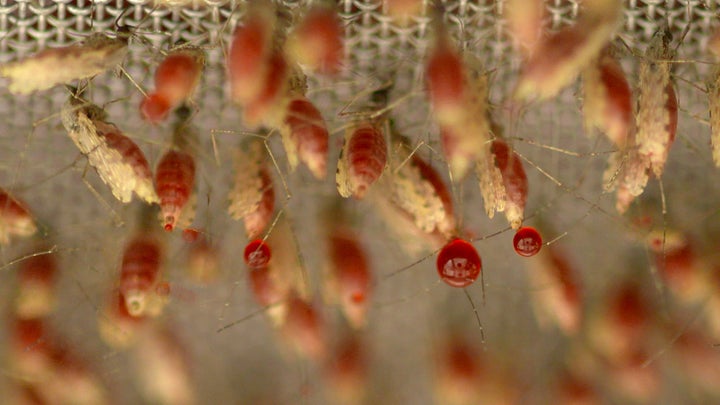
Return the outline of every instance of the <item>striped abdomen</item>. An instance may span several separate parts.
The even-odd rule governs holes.
[[[343,197],[353,196],[359,199],[363,198],[368,189],[381,175],[387,162],[386,144],[383,134],[376,128],[369,124],[365,124],[354,130],[346,142],[341,159],[338,176],[338,185],[340,193]]]
[[[190,198],[194,186],[195,178],[195,165],[193,157],[187,153],[176,150],[170,150],[162,158],[156,170],[155,181],[156,191],[160,199],[160,203],[162,212],[163,223],[165,230],[172,231],[184,207]]]
[[[124,296],[128,311],[131,315],[136,316],[143,315],[149,295],[154,293],[153,289],[157,283],[161,262],[161,247],[157,241],[148,237],[139,236],[132,240],[127,246],[124,253],[121,267],[120,280],[120,293]]]
[[[133,291],[148,291],[153,287],[156,282],[160,267],[161,253],[160,247],[156,241],[149,238],[139,237],[131,241],[126,248],[123,257],[121,271],[120,289],[123,294]]]
[[[291,134],[290,135],[291,140],[295,145],[300,160],[305,163],[316,178],[321,179],[325,177],[326,172],[329,136],[326,124],[319,110],[307,99],[303,97],[292,100],[287,107],[287,114],[284,122],[290,127]]]

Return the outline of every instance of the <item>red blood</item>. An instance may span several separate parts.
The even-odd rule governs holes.
[[[173,229],[178,218],[189,199],[194,186],[195,174],[195,165],[193,157],[184,152],[176,150],[170,150],[162,158],[156,170],[155,181],[156,191],[160,199],[160,204],[164,220],[164,227],[167,232]]]
[[[332,265],[332,272],[334,283],[330,283],[334,288],[334,293],[337,297],[343,313],[354,328],[360,328],[366,324],[367,307],[366,303],[371,292],[371,274],[367,257],[362,246],[352,233],[345,231],[337,230],[329,236],[328,251]]]
[[[257,238],[263,233],[273,217],[275,202],[275,196],[273,183],[269,172],[266,167],[263,167],[259,174],[261,180],[262,194],[261,199],[256,210],[245,216],[244,221],[246,231],[248,238]]]
[[[367,388],[368,356],[363,344],[357,334],[344,337],[332,354],[326,367],[326,375],[329,385],[335,392],[337,400],[336,403],[345,403],[350,404],[359,403],[363,403],[362,399]]]
[[[268,268],[266,266],[262,267],[252,268],[248,273],[250,286],[256,301],[263,306],[268,306],[280,302],[284,297],[284,293],[274,281]]]
[[[202,68],[198,60],[195,56],[185,53],[175,53],[167,56],[163,62],[158,67],[155,74],[155,79],[156,93],[162,95],[169,103],[174,108],[190,97],[198,81]]]
[[[480,363],[478,355],[474,351],[466,342],[458,338],[454,338],[445,349],[444,358],[443,357],[445,371],[450,374],[451,378],[456,381],[461,380],[465,380],[470,382],[477,381],[478,376],[482,374],[482,366]]]
[[[329,251],[338,282],[343,293],[349,296],[356,297],[362,300],[369,287],[371,275],[370,276],[369,265],[364,250],[356,239],[342,235],[335,235],[330,237]]]
[[[641,337],[643,326],[649,318],[649,311],[640,291],[636,285],[626,285],[619,290],[613,298],[610,309],[612,316],[619,326],[624,328],[629,337]]]
[[[120,292],[124,295],[136,291],[149,293],[156,282],[160,268],[161,256],[161,250],[159,244],[154,239],[146,237],[140,236],[130,242],[127,246],[124,253],[122,262],[120,280]]]
[[[260,91],[255,98],[251,99],[245,107],[244,114],[244,120],[247,125],[254,126],[269,120],[274,107],[276,107],[284,95],[283,89],[285,88],[289,68],[285,59],[282,53],[276,52],[269,57],[267,70],[262,78],[262,86]]]
[[[327,159],[329,139],[329,135],[325,121],[317,108],[308,100],[304,98],[296,98],[290,102],[287,108],[287,114],[285,120],[286,124],[290,127],[292,141],[296,144],[300,160],[306,164],[316,178],[321,179],[325,177],[326,173]]]
[[[334,74],[338,72],[342,61],[343,53],[343,29],[335,11],[329,8],[319,7],[309,11],[294,32],[289,42],[293,45],[293,50],[299,62],[319,71],[325,74]]]
[[[38,318],[24,319],[12,318],[10,323],[6,328],[8,333],[6,341],[9,345],[7,354],[10,356],[14,365],[13,370],[19,375],[27,376],[33,380],[30,381],[37,381],[39,377],[47,377],[54,367],[52,356],[52,352],[54,348],[54,340],[52,335],[47,332],[44,318]],[[44,386],[41,382],[38,386]]]
[[[13,330],[13,338],[17,345],[22,347],[25,350],[34,350],[39,348],[43,348],[46,344],[45,339],[45,325],[43,319],[39,318],[34,319],[14,319]]]
[[[697,255],[690,244],[685,244],[677,249],[663,253],[662,252],[655,255],[656,264],[660,275],[668,284],[672,288],[676,290],[683,290],[690,287],[698,269],[698,264]]]
[[[7,221],[13,221],[20,219],[30,218],[29,212],[22,203],[13,197],[12,197],[4,190],[0,189],[0,217]]]
[[[52,284],[57,275],[57,267],[54,258],[49,254],[43,254],[31,257],[24,261],[19,271],[18,275],[21,283],[40,283],[50,285]]]
[[[324,323],[321,314],[312,303],[307,302],[296,296],[292,296],[287,303],[287,312],[283,328],[283,332],[285,336],[292,345],[300,354],[313,359],[317,359],[323,356],[326,348],[326,340],[324,334]]]
[[[245,20],[245,25],[239,27],[235,30],[230,48],[228,52],[227,61],[228,74],[231,87],[231,95],[234,102],[246,103],[257,97],[261,90],[264,83],[265,72],[267,68],[267,62],[271,51],[270,40],[272,27],[268,22],[267,16],[259,10],[251,10]]]
[[[422,11],[423,4],[422,0],[385,0],[385,3],[388,15],[398,19],[405,20],[411,17],[418,16]]]
[[[422,159],[418,154],[413,154],[412,160],[415,167],[417,167],[423,179],[430,183],[443,204],[444,209],[448,218],[453,218],[454,214],[454,209],[451,195],[445,183],[435,168]]]
[[[43,405],[47,403],[45,396],[41,393],[41,389],[36,385],[31,385],[27,383],[21,383],[18,389],[17,393],[18,397],[14,399],[19,403],[17,404],[38,405]]]
[[[589,31],[584,24],[577,24],[558,31],[547,37],[538,44],[535,51],[526,63],[522,73],[523,77],[535,83],[540,83],[545,80],[552,79],[558,74],[558,70],[565,66],[565,62],[576,55],[579,48],[586,44]]]
[[[383,171],[387,161],[386,146],[385,140],[382,133],[374,127],[368,124],[360,127],[354,131],[346,146],[345,151],[348,155],[347,157],[348,167],[348,176],[354,185],[355,197],[359,199],[363,197],[370,186],[379,178]]]
[[[197,242],[200,237],[201,233],[202,232],[198,230],[193,228],[188,228],[184,230],[183,230],[182,234],[183,240],[189,243],[193,243]]]
[[[206,238],[199,238],[189,250],[187,258],[187,265],[186,265],[188,276],[198,283],[205,285],[209,284],[217,279],[220,255],[219,249],[215,245],[210,243]]]
[[[566,373],[564,373],[559,383],[556,403],[563,405],[590,405],[599,403],[598,394],[590,383],[579,378],[579,377]]]
[[[456,238],[447,243],[439,253],[436,264],[439,276],[444,282],[453,287],[465,287],[471,284],[477,279],[480,274],[482,267],[481,259],[476,250],[470,243],[462,239]]]
[[[244,259],[247,265],[251,269],[262,269],[267,267],[271,257],[271,251],[268,245],[263,241],[258,239],[250,242],[245,248],[244,253]]]
[[[516,233],[513,239],[513,245],[517,254],[526,257],[533,256],[539,252],[543,244],[541,235],[539,233],[534,227],[521,227]]]
[[[609,98],[605,113],[608,117],[610,123],[618,127],[618,131],[609,132],[608,135],[614,134],[619,137],[611,140],[621,148],[625,145],[627,133],[633,119],[632,98],[632,94],[631,90],[621,66],[616,60],[610,57],[607,57],[602,60],[600,68],[601,80],[604,84]]]
[[[104,137],[108,146],[113,149],[119,152],[125,162],[131,165],[138,176],[145,179],[148,179],[152,177],[150,166],[142,150],[127,136],[114,132],[104,133]]]
[[[142,102],[140,107],[142,115],[146,120],[153,124],[157,124],[163,121],[167,118],[171,106],[169,101],[162,95],[158,93],[150,93]]]
[[[662,236],[658,236],[656,237],[651,237],[649,241],[649,246],[652,250],[654,252],[662,252],[664,243]]]
[[[552,264],[549,268],[552,272],[552,277],[560,283],[562,287],[564,298],[567,302],[572,304],[575,308],[579,308],[581,297],[581,288],[577,279],[575,270],[570,263],[566,256],[554,249],[549,249],[550,257]]]
[[[632,223],[636,226],[642,229],[650,229],[652,226],[654,221],[650,215],[644,215],[633,219]]]
[[[169,297],[171,290],[170,284],[167,282],[163,282],[158,284],[155,288],[155,292],[158,296],[165,297]]]
[[[507,195],[507,201],[512,202],[524,209],[526,203],[528,192],[528,183],[526,174],[521,159],[516,153],[512,152],[506,143],[500,139],[495,139],[492,144],[492,153],[494,154],[496,164],[502,175],[503,181]]]
[[[441,117],[453,114],[458,110],[464,108],[464,68],[460,55],[456,52],[444,41],[439,41],[437,48],[431,52],[427,63],[426,72],[428,91],[429,96],[436,114]]]

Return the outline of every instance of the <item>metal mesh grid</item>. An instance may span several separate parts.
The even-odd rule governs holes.
[[[84,164],[54,117],[67,96],[57,89],[25,98],[0,91],[0,107],[5,131],[0,137],[0,178],[29,202],[47,226],[47,233],[61,249],[62,269],[60,307],[53,319],[53,324],[93,362],[118,403],[138,403],[132,372],[125,354],[111,351],[98,340],[95,328],[96,314],[112,282],[136,207],[123,207],[110,200],[111,210],[99,203],[81,182]],[[155,6],[146,1],[4,1],[0,1],[0,62],[15,60],[41,49],[74,43],[90,32],[113,32],[119,15],[154,47],[134,42],[123,69],[142,86],[150,85],[154,65],[160,60],[155,49],[168,49],[181,40],[208,47],[207,66],[196,101],[201,108],[195,122],[205,136],[200,170],[202,182],[198,215],[225,252],[235,252],[244,244],[237,225],[224,214],[231,151],[242,135],[218,135],[221,166],[214,162],[210,129],[242,130],[238,113],[227,101],[223,51],[236,24],[242,17],[242,2],[210,1],[187,7]],[[174,299],[167,321],[183,339],[193,360],[193,374],[201,403],[220,402],[320,403],[325,401],[319,372],[312,366],[282,356],[274,346],[272,330],[260,316],[218,335],[216,328],[255,311],[238,256],[223,254],[224,284],[202,289],[188,284],[175,271],[170,280],[192,292],[193,300]],[[528,210],[541,211],[559,232],[568,232],[563,245],[580,265],[590,300],[599,297],[616,276],[631,272],[642,262],[624,243],[622,219],[611,213],[612,198],[601,193],[599,176],[605,165],[604,146],[582,136],[576,89],[570,87],[555,102],[533,107],[520,122],[518,137],[535,138],[579,154],[577,159],[520,144],[517,149],[563,184],[559,186],[537,171],[531,173],[532,194]],[[445,327],[459,327],[477,338],[473,315],[464,296],[437,283],[430,259],[413,271],[380,284],[367,337],[374,354],[368,403],[431,403],[431,353]],[[335,81],[311,77],[310,96],[319,103],[332,128],[340,128],[344,122],[337,114],[358,92],[394,78],[393,98],[410,97],[393,114],[414,139],[437,147],[436,130],[429,121],[422,88],[422,59],[428,47],[429,19],[423,16],[402,27],[385,15],[380,1],[341,1],[337,4],[346,27],[349,71]],[[507,252],[507,234],[487,240],[481,248],[488,269],[485,275],[487,303],[480,308],[487,336],[487,352],[504,366],[515,370],[522,389],[521,403],[540,402],[551,379],[533,369],[558,369],[567,344],[556,336],[539,331],[527,306],[529,291],[520,261],[493,252]],[[665,183],[670,219],[676,227],[689,230],[703,223],[720,193],[713,184],[716,175],[703,176],[713,165],[705,150],[708,130],[695,120],[681,120],[682,146],[673,152]],[[514,84],[519,63],[504,27],[502,1],[446,1],[446,17],[460,46],[483,57],[487,69],[497,69],[493,77],[493,100],[500,100]],[[629,46],[641,49],[658,27],[667,22],[676,34],[689,29],[680,49],[681,60],[708,60],[705,51],[707,39],[716,27],[717,1],[627,1],[622,37]],[[148,153],[149,161],[156,162],[167,138],[164,129],[152,129],[136,120],[140,93],[127,78],[109,73],[93,81],[93,100],[108,103],[108,112]],[[290,177],[293,194],[289,204],[308,268],[321,268],[323,251],[314,248],[320,232],[312,225],[321,202],[335,193],[331,181],[318,185],[304,172]],[[368,241],[378,273],[387,273],[415,260],[386,248],[383,225],[368,206],[358,205],[359,229]],[[677,67],[681,105],[687,116],[705,114],[704,94],[691,84],[702,84],[709,69],[704,63],[688,63]],[[465,184],[463,206],[465,224],[485,235],[501,225],[483,218],[475,185]],[[551,28],[572,24],[583,2],[556,0],[547,2]],[[683,388],[681,379],[671,378],[663,393],[664,403],[676,403],[695,394]],[[694,233],[707,248],[718,228],[708,223]],[[175,239],[170,250],[172,264],[180,268],[185,247]],[[1,250],[6,263],[28,246]],[[109,196],[98,179],[88,174],[88,180],[105,198]],[[518,369],[512,359],[523,359],[529,367]],[[0,287],[2,295],[10,297],[11,284]],[[627,71],[634,66],[630,55],[623,60]],[[652,198],[660,195],[654,185],[646,193]],[[307,2],[287,2],[290,7],[304,6]],[[7,310],[8,300],[1,300],[0,309]],[[126,224],[117,228],[114,216]],[[480,298],[479,286],[471,294]],[[337,156],[337,145],[329,156]]]

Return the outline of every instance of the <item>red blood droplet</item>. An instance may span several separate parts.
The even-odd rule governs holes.
[[[513,245],[516,253],[522,256],[527,257],[533,256],[539,252],[543,244],[541,235],[539,233],[534,227],[521,227],[516,233],[513,239]]]
[[[439,275],[444,282],[453,287],[465,287],[473,283],[480,274],[482,267],[481,259],[475,248],[468,242],[462,239],[456,238],[447,243],[439,253],[436,264]]]
[[[157,124],[165,120],[170,110],[170,103],[165,98],[165,97],[157,93],[151,93],[141,102],[141,113],[146,120],[153,124]]]
[[[266,268],[271,258],[271,254],[269,246],[261,240],[254,240],[247,245],[244,251],[244,259],[247,265],[251,269]]]

